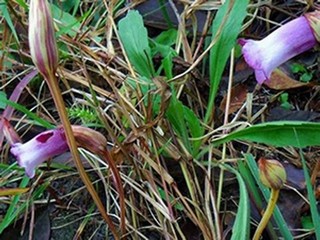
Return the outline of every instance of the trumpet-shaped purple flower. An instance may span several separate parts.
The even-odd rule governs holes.
[[[298,18],[287,23],[273,32],[265,38],[259,41],[242,39],[239,39],[239,44],[243,46],[242,51],[244,58],[248,65],[254,69],[257,82],[260,84],[269,79],[273,70],[280,65],[293,57],[314,47],[317,42],[313,29],[307,15]]]
[[[32,178],[35,174],[35,170],[40,164],[53,157],[61,154],[69,150],[64,130],[61,126],[55,129],[42,132],[26,143],[20,143],[14,131],[7,120],[6,122],[5,135],[11,146],[11,152],[17,160],[19,165],[24,168],[28,177]],[[78,146],[86,149],[101,156],[105,153],[107,144],[106,138],[100,133],[87,127],[77,126],[73,125],[72,130]]]
[[[24,168],[28,177],[32,178],[35,174],[35,168],[42,163],[50,158],[63,153],[67,151],[68,147],[63,129],[62,128],[58,128],[53,130],[49,130],[41,133],[29,141],[23,144],[21,143],[16,143],[12,144],[10,152],[15,156],[17,160],[19,165]]]

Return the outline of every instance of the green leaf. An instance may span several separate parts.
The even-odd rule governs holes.
[[[299,151],[302,163],[303,170],[306,183],[308,197],[310,204],[310,206],[311,216],[315,231],[316,239],[320,239],[320,218],[318,210],[317,201],[315,197],[314,191],[309,174],[307,165],[305,160],[304,155],[301,149]],[[299,139],[297,135],[297,139],[299,142]]]
[[[249,228],[250,224],[249,217],[250,217],[249,198],[245,183],[240,173],[231,167],[227,165],[223,165],[227,170],[235,174],[237,178],[239,185],[240,194],[240,198],[237,212],[235,222],[232,229],[232,234],[231,239],[234,240],[242,239],[244,240],[249,239]]]
[[[64,34],[68,34],[72,37],[75,37],[79,32],[81,27],[82,27],[80,22],[81,20],[86,18],[90,13],[90,11],[88,11],[82,15],[83,16],[79,19],[76,18],[67,12],[64,11],[57,6],[51,3],[51,7],[53,18],[58,19],[60,24],[59,26],[60,28],[58,32],[57,31],[57,36]],[[87,27],[84,27],[83,30],[87,30]],[[95,40],[99,41],[99,38]]]
[[[171,46],[176,42],[177,36],[178,31],[175,29],[170,29],[166,31],[162,31],[155,39],[155,42],[162,45]]]
[[[311,72],[306,72],[302,74],[300,78],[300,81],[305,82],[309,82],[313,77],[313,73]]]
[[[303,228],[306,229],[311,230],[315,227],[314,226],[311,216],[307,215],[309,216],[302,216],[301,219],[301,223]]]
[[[1,91],[0,92],[0,109],[5,109],[7,105],[4,101],[1,101],[1,99],[7,99],[5,92]]]
[[[53,127],[53,125],[43,119],[39,117],[35,114],[29,111],[28,109],[21,105],[15,102],[13,102],[7,99],[5,94],[0,94],[0,105],[6,104],[22,112],[27,115],[27,116],[35,121],[40,125],[49,129],[52,129]]]
[[[14,37],[17,42],[18,43],[19,43],[19,39],[15,29],[14,25],[10,16],[10,14],[8,10],[7,4],[6,2],[2,2],[0,5],[0,15],[2,15],[7,23]]]
[[[166,112],[166,116],[183,143],[185,148],[191,153],[192,152],[191,145],[187,128],[184,117],[184,109],[183,105],[176,97],[174,93],[173,94],[171,98],[170,103]]]
[[[298,63],[293,63],[291,66],[291,71],[294,73],[301,73],[306,72],[306,68],[302,65]]]
[[[202,136],[204,130],[200,123],[200,121],[196,115],[191,109],[186,106],[183,106],[184,116],[186,122],[192,138],[198,138]],[[201,145],[201,140],[193,140],[191,141],[192,145],[192,155],[195,156],[198,154],[199,149]]]
[[[22,208],[17,208],[21,195],[22,194],[17,194],[19,195],[15,195],[11,201],[11,203],[8,209],[7,210],[5,215],[0,223],[0,235],[3,231],[3,230],[7,228],[17,217],[20,212],[19,210]],[[25,178],[22,178],[19,188],[26,188],[27,185],[30,179],[27,177],[23,177]]]
[[[281,103],[281,107],[287,110],[289,110],[293,108],[293,107],[288,101],[289,97],[288,93],[284,93],[280,95],[279,99]]]
[[[153,40],[153,39],[150,40],[151,52],[152,56],[154,56],[159,53],[160,53],[163,58],[162,63],[157,70],[157,75],[159,75],[162,70],[163,69],[167,78],[170,79],[173,77],[172,71],[173,67],[173,63],[172,61],[173,57],[177,56],[176,52],[171,46],[175,43],[177,35],[177,30],[173,29],[168,29],[170,30],[164,31],[160,34]]]
[[[152,78],[155,74],[154,73],[154,68],[152,62],[151,51],[149,46],[147,30],[144,26],[142,17],[138,11],[132,10],[128,12],[126,17],[120,20],[118,25],[119,29],[119,35],[122,43],[129,59],[129,60],[139,74],[148,78]]]
[[[168,108],[166,112],[166,116],[173,127],[178,136],[179,136],[185,147],[194,158],[198,153],[201,144],[201,140],[197,140],[191,141],[190,138],[197,138],[201,136],[204,130],[203,129],[198,118],[193,111],[184,105],[178,100],[174,94],[173,94]]]
[[[226,63],[230,55],[231,50],[235,45],[237,36],[238,36],[241,30],[242,23],[246,15],[246,11],[248,3],[248,0],[227,0],[219,9],[215,18],[213,22],[212,29],[212,41],[218,38],[216,42],[210,51],[209,65],[210,71],[209,73],[210,77],[210,93],[208,106],[205,118],[205,122],[208,122],[212,113],[212,110],[217,92]],[[218,36],[218,31],[222,26],[222,30],[220,36]]]
[[[295,121],[279,121],[273,122],[265,123],[254,125],[245,129],[233,132],[229,134],[222,138],[212,141],[215,146],[234,140],[242,140],[260,143],[262,143],[279,147],[289,146],[298,147],[304,147],[309,146],[320,145],[320,124],[318,123],[305,122]]]

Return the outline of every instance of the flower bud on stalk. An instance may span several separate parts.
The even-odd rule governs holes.
[[[107,214],[102,202],[93,186],[93,185],[84,169],[79,153],[77,149],[77,144],[75,140],[68,116],[58,83],[55,74],[58,64],[58,54],[54,31],[53,21],[47,0],[31,0],[29,14],[29,41],[31,56],[34,63],[39,71],[45,79],[48,85],[63,125],[65,137],[80,176],[96,204],[101,214],[109,226],[116,240],[120,238],[111,219]],[[121,218],[122,233],[124,231],[124,214]]]
[[[268,159],[260,158],[258,162],[260,175],[260,179],[263,184],[271,189],[270,199],[269,199],[267,207],[263,214],[262,218],[256,230],[252,239],[255,240],[259,240],[261,236],[263,231],[267,225],[271,217],[276,206],[276,203],[278,199],[280,190],[286,181],[286,172],[284,168],[281,163],[276,160],[272,160]]]
[[[297,18],[285,24],[260,41],[248,39],[239,39],[239,44],[243,46],[242,51],[244,58],[248,65],[254,69],[257,82],[260,84],[270,79],[272,71],[283,63],[299,54],[309,50],[315,46],[320,40],[320,11],[314,11]]]
[[[281,188],[284,184],[286,180],[286,172],[284,168],[280,162],[276,160],[275,160],[260,158],[258,162],[260,173],[260,179],[263,184],[269,188],[276,189],[281,189]]]
[[[53,20],[48,2],[45,0],[31,0],[30,4],[29,15],[29,43],[31,56],[34,63],[39,71],[44,77],[45,79],[49,79],[49,76],[54,74],[57,68],[58,64],[58,53],[53,22]]]

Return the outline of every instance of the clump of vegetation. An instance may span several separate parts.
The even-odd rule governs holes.
[[[1,160],[0,165],[0,239],[40,238],[45,239],[248,239],[262,237],[268,239],[293,239],[320,238],[320,218],[317,209],[317,185],[319,166],[317,162],[320,140],[318,84],[315,58],[303,63],[298,54],[311,51],[317,42],[317,23],[320,18],[313,5],[302,3],[265,2],[244,0],[208,1],[63,1],[30,0],[30,4],[20,1],[5,1],[1,4],[0,65],[1,72],[0,107],[2,114],[0,121]],[[285,71],[274,70],[281,64],[292,58],[292,71],[299,79],[291,79]],[[41,81],[30,86],[30,82],[36,78]]]

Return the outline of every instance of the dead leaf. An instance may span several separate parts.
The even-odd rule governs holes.
[[[227,113],[231,114],[235,112],[239,109],[241,108],[246,99],[247,93],[248,92],[246,86],[242,84],[239,84],[233,87],[232,86],[231,95],[230,106],[228,111],[230,111]],[[225,95],[220,105],[220,109],[223,113],[225,110],[227,98],[227,95]]]
[[[284,72],[279,69],[275,69],[272,73],[271,77],[270,77],[269,81],[264,82],[265,85],[272,89],[277,90],[284,90],[303,87],[309,86],[313,86],[312,85],[311,83],[305,83],[298,81],[295,80],[290,77]]]

